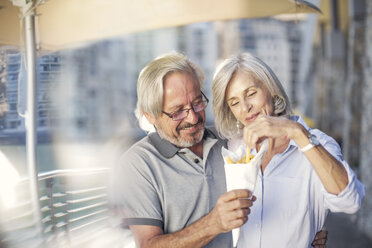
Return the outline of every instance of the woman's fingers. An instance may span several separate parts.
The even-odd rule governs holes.
[[[244,140],[248,147],[252,148],[255,147],[265,139],[268,138],[272,138],[287,137],[288,131],[287,133],[287,128],[290,127],[292,121],[282,117],[276,117],[263,115],[259,115],[257,119],[248,124],[244,127],[244,131],[243,136],[244,136]]]

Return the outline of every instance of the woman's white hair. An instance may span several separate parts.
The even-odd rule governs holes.
[[[204,81],[204,74],[201,68],[197,65],[193,63],[184,55],[176,52],[172,52],[159,56],[144,67],[140,73],[137,84],[137,96],[138,96],[135,114],[141,126],[141,124],[144,118],[144,111],[156,118],[160,116],[162,112],[163,98],[163,81],[167,75],[175,72],[186,73],[196,78],[201,88]]]
[[[240,53],[242,54],[235,55],[223,61],[217,68],[214,75],[212,87],[213,95],[213,108],[215,119],[215,125],[218,132],[221,136],[230,139],[238,136],[240,130],[243,126],[235,117],[231,111],[225,100],[226,89],[233,76],[238,72],[242,72],[252,74],[266,86],[272,96],[274,105],[274,114],[278,116],[284,116],[289,117],[292,112],[289,99],[281,83],[271,68],[260,59],[248,53]]]

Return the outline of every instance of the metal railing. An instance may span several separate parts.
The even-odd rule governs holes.
[[[109,221],[107,188],[108,176],[108,168],[100,168],[98,169],[82,169],[56,170],[38,174],[43,231],[42,237],[36,233],[33,217],[27,179],[22,179],[18,185],[17,198],[22,200],[15,206],[9,209],[2,210],[3,215],[0,221],[3,234],[3,242],[12,247],[39,247],[43,245],[47,247],[77,247],[91,237],[85,235],[95,229],[103,230],[107,226]]]

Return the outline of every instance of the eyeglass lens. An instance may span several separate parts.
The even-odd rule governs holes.
[[[186,109],[177,112],[173,114],[172,119],[175,120],[179,120],[185,118],[188,114],[191,109]],[[195,112],[199,112],[206,108],[206,102],[202,101],[202,102],[196,104],[192,106],[193,111]]]

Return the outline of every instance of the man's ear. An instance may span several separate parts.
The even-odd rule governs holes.
[[[153,125],[155,125],[156,119],[155,117],[150,114],[146,112],[143,112],[144,115],[149,122]]]

